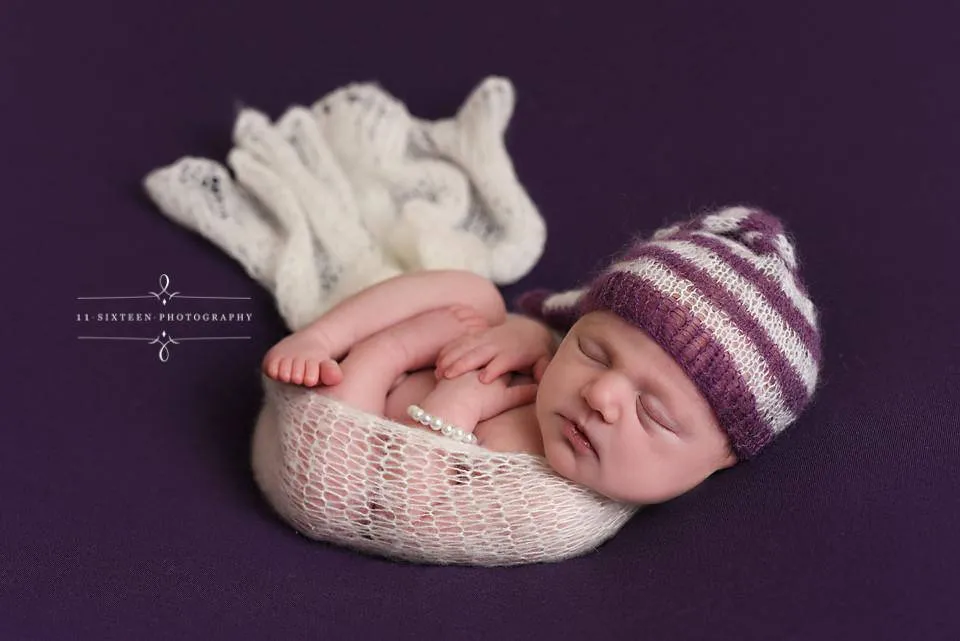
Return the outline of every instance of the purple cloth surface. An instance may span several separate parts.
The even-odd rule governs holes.
[[[958,38],[959,7],[945,3],[806,7],[764,2],[666,3],[617,13],[596,3],[481,3],[107,2],[6,4],[0,11],[0,176],[5,210],[2,261],[6,412],[0,442],[0,639],[484,639],[495,638],[718,639],[951,639],[960,637],[960,470],[956,257],[960,236]],[[139,187],[144,173],[189,154],[224,160],[237,101],[278,116],[290,103],[307,103],[348,81],[377,79],[421,117],[449,116],[474,85],[490,73],[511,77],[520,96],[508,140],[519,175],[548,221],[550,237],[543,260],[507,297],[533,286],[567,287],[604,262],[628,237],[706,207],[749,201],[780,215],[797,240],[806,283],[822,311],[825,367],[818,396],[800,420],[757,459],[721,474],[680,499],[644,510],[597,553],[559,564],[502,569],[421,567],[380,560],[304,539],[277,520],[259,496],[249,471],[249,438],[260,399],[258,361],[284,329],[268,295],[219,249],[161,216]],[[77,321],[79,313],[157,312],[155,299],[81,301],[77,298],[157,293],[162,272],[181,295],[250,297],[240,301],[173,300],[170,310],[252,313],[246,324],[162,323],[173,336],[246,336],[250,339],[180,343],[165,364],[146,342],[79,340],[80,335],[144,337],[162,324]]]

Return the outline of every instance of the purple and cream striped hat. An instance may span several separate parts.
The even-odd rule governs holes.
[[[657,230],[650,240],[635,239],[625,253],[585,287],[559,293],[537,290],[522,294],[516,301],[520,310],[566,332],[580,317],[595,310],[609,310],[647,333],[675,359],[708,400],[740,461],[754,456],[797,418],[814,393],[821,361],[820,335],[816,311],[799,277],[795,251],[778,218],[757,208],[737,205]]]

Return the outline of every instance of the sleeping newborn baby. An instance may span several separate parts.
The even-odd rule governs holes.
[[[494,283],[465,271],[427,271],[401,275],[363,290],[269,350],[263,361],[264,374],[276,380],[311,387],[356,408],[500,451],[527,452],[542,456],[558,474],[617,501],[641,505],[663,502],[694,488],[715,472],[754,456],[798,417],[815,390],[821,355],[816,312],[798,276],[794,249],[778,220],[764,211],[734,206],[658,230],[650,240],[635,239],[613,263],[584,287],[560,293],[531,291],[517,299],[521,314],[509,314]]]

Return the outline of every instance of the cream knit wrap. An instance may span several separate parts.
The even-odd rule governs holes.
[[[587,553],[615,534],[638,508],[617,503],[556,475],[541,457],[520,453],[497,453],[475,445],[462,444],[427,430],[413,428],[351,408],[307,388],[284,384],[263,378],[266,400],[258,419],[253,442],[253,467],[256,480],[271,504],[288,523],[307,537],[336,543],[374,554],[415,562],[493,566],[556,561]]]

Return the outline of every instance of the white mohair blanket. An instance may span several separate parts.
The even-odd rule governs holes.
[[[264,114],[248,108],[239,113],[233,132],[235,146],[226,159],[236,178],[214,160],[189,157],[150,173],[143,182],[148,193],[166,216],[219,246],[274,295],[277,307],[290,330],[303,328],[348,295],[399,273],[423,269],[467,269],[501,284],[513,283],[530,271],[542,253],[547,234],[543,220],[517,178],[503,139],[514,105],[514,89],[507,79],[491,77],[479,84],[454,118],[432,122],[412,118],[404,105],[375,84],[352,84],[322,97],[311,108],[293,107],[273,124]],[[557,476],[539,456],[494,452],[348,408],[312,390],[263,378],[265,400],[254,433],[252,470],[268,501],[286,521],[306,536],[397,559],[444,564],[508,565],[561,560],[592,550],[620,529],[637,508],[619,504]]]
[[[454,118],[430,122],[414,118],[402,103],[375,84],[353,84],[326,95],[309,107],[293,106],[274,123],[257,110],[241,110],[233,129],[234,146],[227,158],[236,180],[220,164],[210,159],[187,157],[150,173],[143,182],[147,192],[165,215],[216,244],[244,267],[248,274],[274,294],[279,311],[291,331],[304,327],[345,297],[398,273],[424,269],[466,269],[500,284],[512,284],[528,273],[542,254],[546,237],[545,223],[517,177],[503,139],[514,109],[515,91],[505,78],[489,77],[472,92]]]

